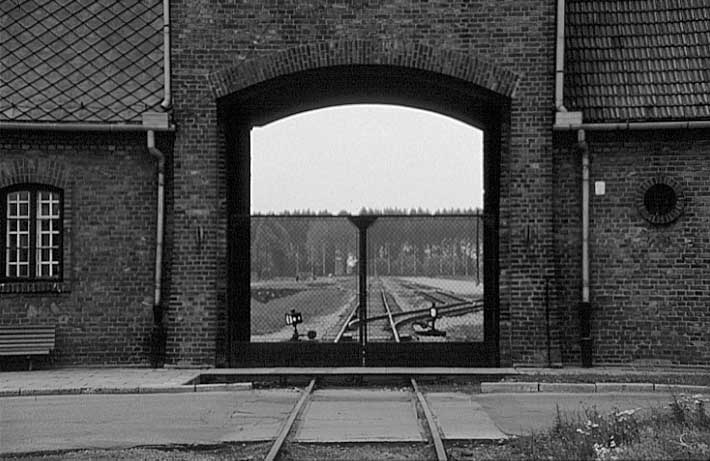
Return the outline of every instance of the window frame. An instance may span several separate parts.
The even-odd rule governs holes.
[[[0,257],[2,261],[2,272],[0,272],[0,283],[16,283],[23,284],[41,282],[60,283],[64,281],[64,256],[65,228],[64,224],[65,210],[64,190],[58,187],[47,184],[31,183],[23,183],[0,188],[0,224],[2,228],[0,235]],[[7,222],[7,199],[9,194],[20,191],[26,191],[30,193],[29,214],[29,275],[25,277],[8,276],[7,257],[7,239],[8,235]],[[39,249],[37,241],[38,213],[38,196],[40,192],[48,192],[58,194],[59,198],[59,209],[57,246],[59,259],[56,277],[43,277],[37,275],[37,253]]]

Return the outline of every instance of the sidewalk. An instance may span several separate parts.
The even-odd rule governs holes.
[[[175,392],[182,389],[194,391],[194,386],[184,386],[192,379],[196,377],[204,370],[196,369],[160,369],[138,368],[61,368],[48,370],[0,372],[0,397],[24,395],[45,395],[95,393],[135,393],[153,391]]]
[[[0,397],[24,395],[47,395],[93,393],[141,393],[244,389],[246,384],[232,385],[217,384],[213,385],[191,383],[200,375],[243,377],[248,381],[256,376],[272,377],[281,374],[302,376],[364,374],[378,376],[413,374],[423,376],[455,376],[467,378],[482,378],[482,392],[636,392],[671,391],[691,393],[710,392],[710,369],[665,367],[656,369],[624,367],[566,368],[521,368],[498,369],[453,369],[361,368],[241,369],[111,368],[65,368],[30,371],[0,372]],[[672,377],[678,377],[683,383],[675,383]],[[580,383],[580,377],[584,377],[584,384]],[[703,387],[696,384],[688,383],[703,383]]]

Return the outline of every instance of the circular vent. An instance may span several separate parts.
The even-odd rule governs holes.
[[[685,198],[680,183],[670,178],[663,176],[658,176],[644,182],[640,188],[637,202],[639,206],[639,211],[642,217],[652,224],[659,225],[669,224],[676,220],[683,214],[685,203]]]

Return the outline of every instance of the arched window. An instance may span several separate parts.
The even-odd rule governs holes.
[[[55,187],[38,184],[26,184],[8,187],[0,190],[0,197],[2,209],[2,258],[3,264],[2,281],[7,282],[38,281],[62,281],[63,263],[63,191]]]

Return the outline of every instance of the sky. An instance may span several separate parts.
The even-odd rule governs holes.
[[[381,209],[385,207],[439,209],[482,207],[483,195],[482,131],[451,118],[432,112],[399,106],[377,105],[346,105],[300,113],[251,130],[251,213],[263,213],[310,209],[314,211],[326,210],[335,214],[343,210],[355,214],[363,207]]]

